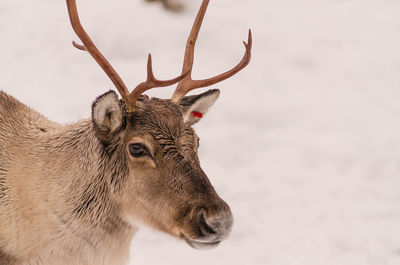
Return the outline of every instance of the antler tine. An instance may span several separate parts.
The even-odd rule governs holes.
[[[136,86],[136,88],[129,94],[128,99],[130,103],[130,104],[127,108],[127,112],[133,112],[135,109],[137,99],[139,98],[141,94],[148,90],[152,88],[159,87],[164,87],[172,85],[180,81],[188,74],[187,72],[173,79],[167,80],[159,80],[155,78],[153,71],[151,54],[148,55],[147,70],[147,81],[143,82]]]
[[[121,95],[126,105],[130,105],[128,98],[129,92],[126,86],[118,74],[112,66],[97,48],[89,36],[84,29],[80,22],[77,10],[76,4],[76,0],[66,0],[71,24],[75,32],[80,39],[84,45],[80,45],[74,42],[73,43],[74,46],[79,49],[88,51],[90,54],[96,61],[111,80]]]
[[[87,51],[86,47],[83,45],[81,45],[77,43],[74,41],[73,40],[72,44],[74,47],[78,49],[83,51]]]
[[[188,73],[188,75],[180,81],[171,99],[174,103],[179,103],[184,96],[190,91],[197,88],[205,87],[210,86],[217,83],[222,81],[234,75],[244,68],[249,64],[251,58],[252,40],[252,33],[249,29],[248,42],[243,42],[245,46],[246,50],[244,55],[241,61],[234,67],[230,70],[226,72],[208,79],[198,80],[193,80],[191,76],[193,66],[194,56],[194,50],[199,31],[209,3],[209,0],[203,0],[202,4],[196,18],[192,28],[191,32],[187,41],[182,72],[183,73]]]

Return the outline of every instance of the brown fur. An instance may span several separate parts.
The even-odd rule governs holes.
[[[89,119],[65,126],[52,122],[0,90],[0,264],[26,265],[30,264],[51,265],[97,265],[101,264],[120,265],[127,263],[130,242],[140,223],[144,223],[154,228],[184,239],[192,246],[214,245],[226,237],[232,224],[231,214],[228,206],[218,196],[200,166],[197,154],[197,137],[190,124],[183,122],[182,113],[187,107],[183,103],[179,106],[167,100],[142,98],[138,103],[139,110],[133,114],[125,114],[123,105],[119,100],[112,103],[124,113],[116,131],[106,130],[116,119],[111,119],[113,113],[105,112],[103,126],[93,119]],[[132,141],[145,144],[151,151],[151,156],[135,158],[127,150]],[[101,96],[94,104],[103,104]]]

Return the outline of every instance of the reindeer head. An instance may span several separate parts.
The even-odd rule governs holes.
[[[201,168],[198,156],[199,139],[192,127],[202,117],[218,98],[219,90],[214,89],[195,96],[184,96],[192,89],[209,86],[228,78],[243,69],[250,62],[252,40],[250,31],[245,54],[241,62],[229,71],[206,80],[192,80],[191,75],[194,57],[194,47],[209,0],[204,0],[200,9],[187,42],[182,74],[176,78],[162,81],[155,78],[152,69],[151,55],[148,56],[147,81],[140,84],[130,93],[121,79],[108,61],[103,57],[81,25],[78,17],[75,0],[67,0],[71,24],[84,45],[73,43],[76,48],[88,51],[108,75],[122,96],[121,101],[115,92],[110,91],[97,98],[92,107],[92,118],[97,137],[103,145],[108,161],[118,174],[112,175],[109,181],[114,201],[119,205],[121,217],[128,222],[141,221],[157,229],[183,239],[192,247],[203,248],[214,246],[227,237],[233,224],[232,214],[228,205],[218,196],[206,175]],[[179,83],[171,99],[148,98],[141,93],[155,87],[174,85],[172,84]]]

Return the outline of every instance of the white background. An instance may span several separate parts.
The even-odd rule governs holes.
[[[194,78],[207,77],[226,70],[238,62],[245,51],[240,41],[247,39],[247,31],[250,26],[254,34],[253,60],[247,68],[236,76],[216,86],[222,90],[220,99],[204,120],[195,127],[201,138],[200,156],[203,168],[219,193],[230,205],[236,218],[232,237],[212,251],[197,251],[178,240],[147,229],[141,230],[132,243],[132,265],[200,264],[261,265],[400,265],[400,2],[387,0],[247,0],[212,0],[197,45]],[[73,48],[70,43],[77,39],[71,31],[64,0],[1,0],[0,5],[0,88],[55,121],[69,123],[89,116],[91,103],[95,97],[114,87],[90,56]],[[156,4],[147,4],[139,0],[78,0],[82,21],[96,43],[131,88],[145,78],[146,53],[152,52],[155,72],[161,79],[176,76],[180,71],[185,41],[201,0],[187,0],[185,13],[179,14],[169,13]],[[157,88],[149,95],[166,98],[172,95],[173,88]]]

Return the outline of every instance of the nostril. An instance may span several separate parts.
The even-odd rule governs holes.
[[[205,215],[203,211],[201,211],[199,215],[199,231],[202,236],[207,236],[218,233],[207,223]]]

